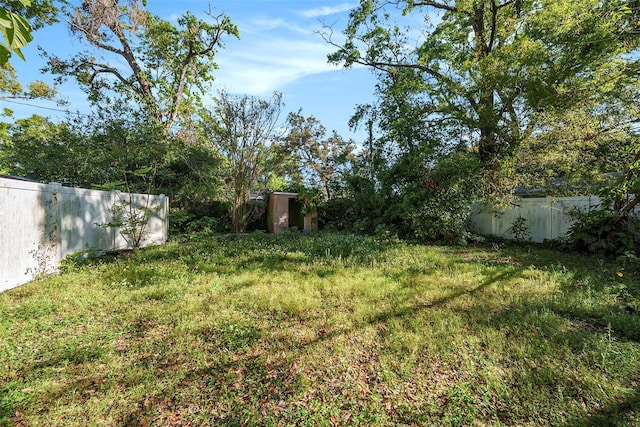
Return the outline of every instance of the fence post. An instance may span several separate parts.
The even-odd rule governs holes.
[[[168,240],[169,220],[169,198],[164,194],[160,194],[160,203],[162,207],[162,214],[161,218],[162,222],[162,239],[164,243]]]
[[[111,199],[109,209],[109,224],[114,222],[113,214],[114,210],[114,206],[119,203],[121,199],[119,190],[112,190],[111,193]],[[112,250],[117,250],[122,249],[118,246],[119,234],[119,229],[115,229],[118,227],[109,227],[111,231]]]
[[[62,184],[57,182],[51,182],[47,185],[51,193],[50,215],[46,215],[50,222],[49,229],[46,238],[49,241],[45,244],[53,249],[55,261],[52,260],[52,268],[57,268],[57,260],[61,258],[62,237],[61,226],[62,228],[61,208],[62,204],[60,198],[62,197],[61,192]]]

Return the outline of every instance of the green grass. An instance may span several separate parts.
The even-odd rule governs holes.
[[[347,426],[429,425],[528,426],[640,425],[640,327],[638,274],[627,268],[623,271],[612,261],[532,247],[459,247],[422,246],[348,235],[316,234],[305,236],[256,234],[245,236],[196,236],[191,240],[102,259],[0,294],[0,425],[32,426],[155,425],[254,425]]]

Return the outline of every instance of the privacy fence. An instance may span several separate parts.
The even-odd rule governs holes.
[[[514,226],[518,220],[528,232],[530,240],[536,242],[566,238],[573,222],[572,211],[579,210],[584,212],[595,208],[601,204],[600,198],[593,196],[585,196],[583,197],[561,197],[527,198],[519,199],[512,204],[510,208],[501,210],[490,210],[479,204],[475,204],[470,219],[471,224],[475,232],[482,235],[492,235],[508,239],[517,238]]]
[[[117,227],[113,215],[119,208],[121,212],[145,213],[140,246],[165,243],[168,236],[169,197],[93,190],[65,187],[55,183],[45,184],[0,178],[0,292],[27,282],[39,275],[55,272],[63,259],[70,254],[88,250],[105,251],[133,248],[125,227]]]

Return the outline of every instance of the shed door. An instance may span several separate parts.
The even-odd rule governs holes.
[[[295,227],[302,232],[304,229],[304,216],[302,212],[303,208],[303,204],[292,197],[288,202],[289,204],[289,227]]]

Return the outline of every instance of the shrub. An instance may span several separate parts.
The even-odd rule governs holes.
[[[619,256],[628,253],[640,254],[640,219],[630,216],[619,218],[615,217],[609,209],[601,208],[586,212],[576,211],[572,213],[574,221],[569,233],[569,243],[574,247],[579,250],[606,255],[614,255]]]
[[[342,198],[340,199],[334,199],[326,201],[318,206],[318,225],[320,229],[336,231],[354,231],[354,225],[358,218],[355,213],[355,202],[351,199]]]

